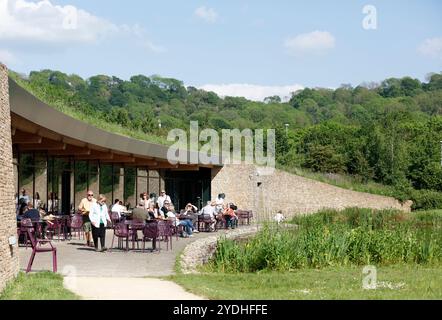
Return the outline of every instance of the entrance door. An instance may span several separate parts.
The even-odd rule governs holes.
[[[62,194],[61,205],[61,214],[65,214],[65,215],[70,213],[70,207],[71,201],[70,197],[71,193],[71,172],[69,171],[63,171],[62,174],[62,179],[61,183],[62,191],[61,196]]]

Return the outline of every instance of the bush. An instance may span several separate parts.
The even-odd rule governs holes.
[[[412,210],[425,210],[438,209],[442,209],[442,193],[440,192],[429,190],[413,190],[411,193],[411,199],[413,202]]]

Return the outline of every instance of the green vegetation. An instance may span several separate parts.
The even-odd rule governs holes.
[[[0,300],[77,300],[79,297],[63,287],[63,278],[61,275],[48,272],[40,272],[42,273],[29,274],[19,273],[18,277],[8,284],[4,290],[0,295]]]
[[[436,264],[442,262],[442,212],[411,213],[407,214],[399,211],[387,210],[378,211],[367,209],[351,208],[339,212],[332,210],[322,211],[316,214],[296,217],[293,221],[299,228],[282,228],[272,225],[267,225],[254,237],[242,243],[224,239],[219,241],[217,251],[212,262],[206,267],[208,271],[233,273],[238,272],[277,271],[291,271],[304,268],[321,268],[332,266],[369,265],[367,264],[388,265],[401,263],[422,264]]]
[[[421,211],[410,213],[388,210],[348,209],[340,212],[326,210],[312,215],[295,217],[288,226],[267,225],[255,237],[237,242],[224,239],[219,241],[217,250],[211,261],[200,269],[201,274],[193,275],[186,275],[178,273],[170,278],[191,292],[212,299],[394,299],[442,299],[442,293],[442,211]],[[363,272],[363,268],[368,265],[376,266],[377,281],[375,289],[363,289],[363,280],[368,274]]]
[[[57,71],[45,70],[31,73],[27,79],[11,71],[11,76],[21,85],[47,103],[72,116],[106,130],[159,143],[168,144],[166,137],[169,130],[173,128],[189,129],[189,121],[197,120],[201,128],[227,129],[231,128],[276,129],[276,142],[277,164],[290,171],[300,167],[304,171],[351,176],[344,184],[348,187],[393,196],[402,201],[409,199],[414,201],[413,209],[431,209],[442,208],[442,168],[440,164],[440,141],[442,137],[442,74],[431,74],[425,83],[408,77],[400,79],[390,78],[378,84],[364,84],[354,88],[346,84],[335,90],[307,88],[293,94],[289,102],[282,102],[273,96],[262,102],[255,102],[242,98],[226,97],[222,99],[212,92],[206,92],[193,87],[186,87],[178,80],[156,76],[137,75],[126,81],[113,77],[98,75],[85,80],[76,75],[67,75]],[[163,125],[159,129],[158,120]],[[287,133],[285,124],[289,125]]]
[[[362,267],[329,267],[322,269],[301,269],[294,272],[234,273],[186,275],[179,274],[169,278],[176,282],[192,293],[212,299],[239,300],[248,299],[255,300],[266,300],[279,299],[283,300],[324,299],[442,299],[442,268],[436,267],[400,265],[377,267],[377,288],[372,290],[362,289],[362,278],[367,275],[362,273]]]

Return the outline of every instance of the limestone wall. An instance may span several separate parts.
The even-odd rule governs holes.
[[[269,175],[262,174],[254,165],[226,165],[222,169],[212,169],[212,200],[220,193],[226,193],[226,201],[236,203],[239,208],[253,210],[257,219],[267,219],[274,216],[277,210],[282,210],[286,218],[301,213],[313,213],[325,208],[343,209],[347,207],[359,207],[379,209],[393,208],[405,211],[411,211],[411,202],[403,204],[393,198],[353,191],[345,189],[278,170]]]
[[[12,159],[11,124],[9,100],[8,71],[4,65],[0,64],[0,148],[1,152],[0,163],[0,291],[3,289],[7,282],[17,275],[19,266],[18,263],[18,245],[10,246],[8,241],[9,237],[16,236],[16,220],[14,204],[14,177]]]

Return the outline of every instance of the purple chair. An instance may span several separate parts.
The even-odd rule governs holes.
[[[152,240],[152,251],[156,250],[156,243],[159,236],[159,234],[158,221],[147,222],[143,229],[143,252],[145,252],[145,245],[146,241]]]
[[[31,270],[32,266],[36,253],[45,252],[52,252],[53,260],[53,272],[56,273],[57,271],[57,260],[56,249],[49,240],[40,240],[36,239],[34,235],[34,231],[30,228],[28,228],[27,231],[28,237],[29,237],[32,249],[33,250],[29,261],[28,264],[26,272],[29,273]],[[43,247],[44,244],[48,244],[51,246],[49,247]]]
[[[57,235],[58,240],[60,240],[60,236],[63,225],[62,219],[58,218],[56,219],[55,219],[49,223],[48,224],[46,232],[48,232],[50,236],[50,237],[53,241],[54,236]]]
[[[70,224],[71,234],[74,233],[75,233],[78,235],[78,239],[81,240],[82,236],[82,234],[84,239],[83,224],[83,218],[81,215],[77,214],[74,214],[70,220]]]
[[[34,231],[34,227],[31,219],[27,218],[20,220],[20,226],[18,229],[18,237],[19,239],[22,234],[24,236],[25,246],[26,250],[27,249],[29,241],[28,236],[28,230]]]
[[[118,248],[120,248],[123,246],[120,246],[122,240],[125,239],[126,239],[126,251],[128,251],[129,232],[128,225],[123,222],[119,222],[121,223],[117,223],[114,227],[114,232],[111,247],[109,251],[111,251],[113,250],[114,240],[116,236],[118,240]]]
[[[132,243],[132,249],[135,249],[135,241],[137,244],[137,249],[139,249],[139,245],[138,241],[140,241],[143,239],[139,239],[138,236],[138,231],[143,231],[144,227],[145,227],[145,223],[143,220],[139,219],[132,219],[128,225],[129,231],[129,238],[131,239]]]
[[[172,238],[173,232],[172,225],[172,221],[168,220],[161,220],[159,221],[158,222],[158,237],[160,237],[165,241],[167,242],[167,250],[169,250],[169,241],[170,243],[170,247],[172,251]],[[160,240],[159,243],[159,249],[160,247]]]
[[[112,228],[114,228],[115,225],[120,222],[120,217],[118,213],[119,212],[111,212],[110,216],[112,224]]]

